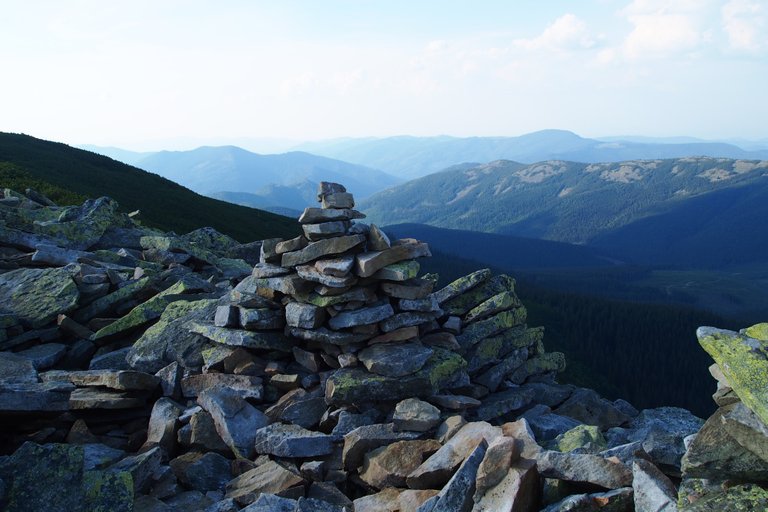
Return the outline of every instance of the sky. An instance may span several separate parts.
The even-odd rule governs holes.
[[[402,135],[513,136],[549,128],[567,129],[587,137],[625,135],[768,139],[768,0],[417,0],[218,0],[133,0],[124,3],[95,0],[0,0],[0,129],[73,144],[91,144],[143,151],[235,143],[254,149],[328,138]]]

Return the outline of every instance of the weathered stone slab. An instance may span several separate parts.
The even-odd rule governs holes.
[[[298,251],[285,253],[282,255],[281,266],[286,267],[292,267],[331,255],[341,254],[365,242],[366,239],[364,235],[348,235],[344,236],[326,239],[310,243],[304,248]]]
[[[26,383],[38,383],[38,373],[32,361],[28,358],[9,352],[0,352],[0,385]]]
[[[359,477],[374,488],[381,489],[388,487],[406,487],[406,477],[414,470],[423,463],[424,459],[436,452],[442,446],[438,441],[431,439],[427,440],[400,441],[372,450],[365,455]]]
[[[387,377],[401,377],[415,373],[423,367],[430,358],[434,351],[430,348],[417,343],[404,343],[400,344],[377,344],[364,349],[357,354],[358,358],[370,372]]]
[[[405,327],[390,331],[372,338],[368,342],[369,345],[384,343],[391,343],[401,341],[406,341],[414,339],[419,336],[419,330],[417,326],[410,327]]]
[[[305,429],[297,425],[275,423],[257,430],[255,434],[255,453],[260,454],[268,454],[280,457],[294,458],[317,457],[327,455],[333,452],[334,446],[332,436],[327,435]]]
[[[250,276],[243,280],[236,288],[245,291],[255,290],[261,288],[277,291],[284,294],[291,295],[307,292],[314,287],[297,274],[294,273],[277,277],[263,278],[257,278]],[[285,253],[289,255],[294,253]]]
[[[415,489],[441,488],[451,477],[454,472],[460,465],[475,449],[482,441],[491,442],[502,435],[501,429],[484,422],[473,422],[465,425],[453,436],[434,454],[408,476],[407,481],[408,487]],[[477,461],[478,465],[482,457]]]
[[[382,292],[390,297],[407,300],[417,300],[427,298],[434,288],[434,281],[429,279],[414,279],[403,282],[385,282],[381,284],[381,288]]]
[[[293,296],[299,302],[312,304],[319,307],[327,307],[339,304],[354,302],[367,302],[375,300],[376,296],[370,288],[353,287],[349,290],[337,295],[323,295],[316,293],[297,294]]]
[[[29,359],[37,370],[44,370],[50,368],[63,358],[67,351],[67,346],[60,343],[44,343],[46,344],[36,345],[27,349],[17,352],[18,355]]]
[[[269,418],[249,404],[235,391],[224,388],[216,387],[205,390],[198,396],[197,401],[211,415],[219,435],[237,457],[251,458],[254,450],[255,431],[269,424]]]
[[[325,319],[325,310],[314,305],[297,302],[290,302],[285,307],[285,316],[287,325],[291,327],[295,327],[303,329],[315,329],[321,326]]]
[[[329,320],[328,324],[331,329],[340,329],[363,325],[374,324],[390,317],[394,315],[394,311],[392,307],[389,303],[382,304],[350,311],[344,311]]]
[[[291,273],[291,269],[286,268],[269,263],[258,263],[253,268],[251,275],[257,279],[278,277],[287,275]]]
[[[355,429],[344,436],[344,443],[342,455],[343,467],[348,470],[354,470],[363,464],[364,455],[374,449],[400,441],[416,440],[421,434],[414,432],[396,432],[392,423],[361,426]]]
[[[677,512],[677,490],[670,480],[657,468],[652,463],[638,458],[632,463],[633,478],[632,485],[634,493],[634,500],[635,510],[645,510],[661,512]]]
[[[447,511],[459,511],[470,510],[473,504],[473,496],[475,492],[475,485],[478,468],[485,455],[488,444],[486,440],[482,440],[473,450],[445,486],[435,498],[434,504],[431,509],[433,512]]]
[[[419,312],[414,312],[410,311],[408,312],[398,313],[382,321],[380,325],[381,330],[386,333],[399,329],[407,327],[416,326],[427,323],[435,319],[435,313]]]
[[[438,490],[424,490],[400,489],[389,487],[376,494],[371,494],[354,500],[354,507],[355,512],[390,512],[415,511],[423,504],[438,493]]]
[[[484,282],[491,277],[491,273],[490,269],[482,269],[460,278],[454,281],[443,288],[433,293],[438,302],[441,306],[446,302],[465,293]]]
[[[747,407],[757,414],[760,419],[764,424],[768,424],[768,340],[768,336],[763,337],[761,331],[756,328],[748,332],[759,337],[754,339],[748,335],[710,327],[700,327],[697,331],[697,336],[700,344],[713,358],[720,368],[733,389]]]
[[[53,370],[41,374],[40,378],[45,382],[69,382],[79,387],[104,387],[116,390],[132,390],[151,391],[157,388],[160,383],[160,379],[154,375],[136,371],[112,370],[97,370],[67,371]]]
[[[155,284],[154,278],[146,277],[131,282],[107,295],[97,299],[84,308],[78,310],[71,315],[74,319],[82,324],[95,317],[108,316],[109,311],[121,302],[129,300],[142,293],[150,293]]]
[[[223,328],[208,324],[204,324],[196,322],[189,323],[190,332],[198,334],[214,342],[233,347],[243,347],[252,349],[271,350],[275,350],[289,353],[294,345],[281,333],[271,332],[260,332]]]
[[[473,381],[486,387],[492,392],[496,391],[507,376],[513,373],[518,368],[526,362],[528,354],[528,349],[522,348],[514,351],[497,364],[475,377]]]
[[[485,318],[503,311],[520,307],[522,303],[514,292],[504,291],[481,303],[466,314],[464,321],[468,324]]]
[[[390,248],[382,251],[377,251],[364,253],[356,255],[355,272],[359,277],[367,277],[371,276],[381,269],[391,264],[406,260],[427,256],[431,256],[428,245],[422,242],[416,243],[402,243],[398,245],[394,245]]]
[[[374,273],[370,279],[401,282],[410,280],[416,278],[420,270],[420,264],[415,260],[405,260],[385,266]]]
[[[467,325],[457,337],[459,344],[463,347],[468,348],[477,343],[483,339],[496,335],[508,329],[524,324],[527,317],[527,310],[522,306],[512,310],[504,311],[483,320]]]
[[[440,410],[427,402],[415,398],[411,398],[399,402],[395,407],[393,418],[393,422],[396,430],[401,431],[409,431],[426,432],[437,426],[440,422]]]
[[[359,281],[354,275],[348,275],[340,277],[324,274],[312,265],[297,265],[296,270],[298,274],[302,279],[313,282],[319,283],[325,286],[339,288],[344,288],[353,286]]]
[[[239,308],[239,324],[243,329],[250,330],[268,330],[281,329],[285,324],[284,316],[282,311],[268,308],[243,308]]]
[[[143,398],[132,396],[124,392],[91,388],[79,388],[72,391],[69,400],[69,408],[74,410],[83,409],[125,409],[137,407],[141,407],[146,403]]]
[[[365,218],[365,214],[355,210],[347,209],[330,209],[307,207],[300,216],[298,220],[301,224],[336,221],[359,219]]]
[[[240,397],[257,401],[261,400],[263,396],[263,389],[262,380],[260,377],[245,375],[236,375],[220,373],[206,373],[191,375],[183,378],[181,382],[182,393],[184,397],[190,398],[198,396],[207,389],[215,387],[224,387],[237,393]]]
[[[279,493],[300,484],[304,481],[293,466],[283,465],[275,461],[269,460],[246,472],[232,480],[226,485],[226,497],[234,499],[243,506],[255,502],[260,495]],[[281,510],[273,507],[265,510]]]
[[[343,192],[338,192],[336,193],[330,193],[322,196],[321,204],[324,209],[349,209],[354,208],[355,204],[354,199],[351,193]]]
[[[508,377],[510,381],[516,384],[523,384],[529,377],[552,372],[556,373],[561,372],[565,369],[566,363],[564,354],[560,352],[548,352],[530,358],[511,374]]]
[[[153,406],[147,430],[147,438],[143,448],[150,448],[154,446],[159,446],[163,449],[165,453],[172,453],[175,446],[177,437],[176,432],[178,425],[178,420],[184,409],[181,405],[166,397],[162,397],[157,400]]]
[[[54,268],[52,269],[19,269],[4,273],[0,277],[0,302],[3,306],[5,312],[13,314],[21,321],[33,329],[42,327],[54,321],[58,315],[68,313],[77,307],[79,296],[79,291],[69,271],[65,268]]]
[[[0,410],[8,412],[41,411],[64,411],[69,409],[69,397],[75,386],[68,383],[56,382],[47,382],[43,383],[33,382],[22,382],[11,384],[0,384]]]
[[[339,369],[327,379],[325,393],[326,401],[332,405],[345,405],[366,403],[372,400],[395,400],[418,396],[425,396],[431,394],[433,389],[428,375],[415,374],[404,378],[390,378],[373,374],[359,368]]]
[[[287,329],[289,336],[303,340],[324,343],[341,346],[358,343],[368,340],[372,336],[365,334],[356,334],[348,332],[339,332],[331,331],[323,327],[316,329],[304,329],[293,327]]]
[[[339,220],[337,221],[330,221],[318,223],[303,223],[302,227],[305,237],[310,241],[315,241],[327,238],[339,236],[346,234],[350,226],[348,221]]]
[[[513,411],[519,410],[530,404],[533,400],[534,394],[531,390],[520,388],[512,388],[487,396],[482,401],[482,405],[473,411],[478,419],[485,421],[500,417]]]
[[[539,472],[542,476],[580,483],[591,483],[609,489],[632,486],[632,470],[620,462],[605,459],[597,455],[585,454],[563,453],[551,451],[543,451],[537,457],[537,464]]]

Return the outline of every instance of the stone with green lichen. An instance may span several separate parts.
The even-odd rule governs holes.
[[[188,326],[191,322],[200,321],[208,321],[214,316],[218,301],[213,299],[203,299],[194,301],[182,300],[174,302],[168,305],[156,324],[146,330],[142,336],[132,346],[126,358],[129,364],[135,369],[153,374],[174,361],[186,368],[201,368],[203,363],[201,350],[210,343],[207,338],[195,333],[190,332]]]
[[[359,301],[366,302],[370,300],[375,299],[375,295],[370,288],[353,288],[348,291],[338,295],[328,296],[323,296],[316,293],[297,293],[292,296],[299,302],[310,304],[320,307],[327,307],[348,302],[355,302]]]
[[[459,296],[476,287],[487,280],[491,277],[491,270],[487,269],[482,269],[460,278],[452,282],[443,288],[433,293],[433,295],[437,300],[440,305],[454,298]]]
[[[744,403],[748,407],[758,416],[763,423],[768,424],[768,341],[762,340],[732,331],[719,329],[711,327],[700,327],[697,331],[697,336],[700,344],[712,357],[721,369],[734,391]],[[758,335],[762,334],[765,328],[758,325],[744,331]]]
[[[517,296],[514,292],[504,291],[486,300],[468,312],[464,320],[467,324],[480,320],[497,313],[514,308],[519,308],[522,304]]]
[[[118,212],[118,203],[112,199],[105,196],[94,200],[90,198],[80,206],[57,208],[42,208],[52,213],[59,212],[56,218],[42,218],[43,213],[37,214],[37,219],[33,221],[31,231],[36,234],[41,234],[56,240],[61,247],[82,250],[86,250],[97,243],[108,228],[113,227],[129,227],[134,224],[126,215]]]
[[[0,301],[6,313],[13,314],[21,321],[34,329],[42,327],[55,320],[58,314],[67,314],[76,308],[79,297],[79,292],[70,272],[78,267],[47,269],[19,269],[4,273],[0,277]]]
[[[720,408],[706,421],[690,444],[682,460],[682,472],[685,477],[716,479],[735,479],[745,481],[768,481],[768,462],[741,445],[729,434],[729,428],[723,420],[736,408],[737,403]]]
[[[521,348],[527,348],[533,346],[543,338],[543,327],[531,328],[526,328],[522,326],[517,326],[501,333],[498,335],[483,339],[474,346],[467,352],[466,357],[468,364],[467,371],[473,373],[478,371],[489,365],[498,363],[508,354],[513,350]]]
[[[269,350],[276,350],[282,352],[290,352],[294,345],[280,332],[259,332],[224,328],[195,321],[189,323],[188,327],[191,332],[201,335],[214,342],[233,347],[243,347],[252,349]]]
[[[742,484],[726,488],[720,492],[708,494],[689,504],[682,504],[679,509],[681,512],[720,512],[724,511],[735,512],[748,512],[768,510],[768,491],[764,489],[756,484]]]
[[[564,354],[559,352],[551,352],[547,353],[543,353],[527,360],[524,364],[508,377],[513,383],[520,384],[524,382],[530,376],[542,374],[550,372],[561,372],[565,369],[566,363]]]
[[[83,447],[78,445],[54,444],[39,445],[27,442],[12,455],[0,461],[0,478],[6,483],[6,494],[3,504],[3,510],[18,512],[32,511],[69,512],[85,512],[132,511],[134,495],[133,482],[130,474],[122,471],[111,472],[95,470],[84,471],[85,459]]]
[[[597,426],[591,425],[580,425],[557,436],[554,442],[554,448],[561,452],[570,452],[578,449],[582,453],[597,453],[607,449],[607,442]]]
[[[227,279],[239,279],[251,274],[253,267],[243,260],[242,259],[224,258],[222,257],[217,259],[216,266],[221,272],[223,277]]]
[[[429,396],[432,392],[432,387],[428,373],[423,370],[415,374],[400,378],[385,377],[373,374],[362,369],[342,369],[335,372],[327,379],[325,390],[325,398],[327,403],[338,406],[342,405],[363,404],[375,401],[398,400],[413,397],[420,397]]]
[[[149,277],[144,277],[135,281],[131,282],[109,294],[97,299],[84,308],[77,311],[72,316],[77,322],[84,323],[95,317],[103,315],[107,313],[115,306],[119,303],[131,299],[141,293],[148,293],[156,283],[156,279]]]
[[[414,260],[407,260],[388,265],[382,268],[373,274],[372,278],[376,279],[401,282],[409,280],[417,277],[420,269],[420,264]]]
[[[211,291],[213,288],[211,284],[193,275],[182,276],[179,281],[150,299],[134,308],[127,314],[116,321],[96,332],[91,340],[107,339],[130,331],[159,318],[169,304],[178,300],[183,300],[187,294],[203,291]]]
[[[215,265],[217,264],[218,256],[206,248],[194,245],[186,241],[179,237],[167,236],[144,236],[140,238],[140,243],[143,249],[148,250],[164,251],[182,253],[188,254],[198,260]]]
[[[238,241],[227,235],[219,232],[215,229],[211,227],[204,227],[192,231],[186,234],[179,236],[179,239],[187,243],[191,246],[201,249],[209,251],[221,256],[232,251],[240,245]]]
[[[454,298],[449,300],[443,305],[443,309],[447,314],[452,315],[462,316],[481,303],[495,295],[506,291],[514,293],[515,289],[515,279],[505,274],[501,274],[492,277],[486,281],[472,289]]]
[[[459,373],[465,369],[467,364],[463,357],[452,351],[437,347],[433,347],[433,355],[426,363],[423,368],[414,375],[417,376],[423,376],[427,378],[434,392],[453,381]]]
[[[768,323],[759,323],[743,330],[742,333],[749,337],[763,341],[768,341]]]
[[[524,324],[527,317],[527,310],[522,306],[515,309],[501,312],[484,320],[478,321],[465,327],[457,337],[459,344],[466,350],[483,339],[493,336],[513,327]]]

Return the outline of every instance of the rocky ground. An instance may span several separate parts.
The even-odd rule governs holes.
[[[75,207],[58,207],[31,189],[22,194],[5,189],[0,206],[0,454],[0,511],[111,511],[559,511],[768,510],[768,377],[768,323],[738,333],[703,327],[698,333],[702,347],[716,360],[710,370],[718,385],[713,397],[720,409],[705,422],[682,409],[667,407],[638,411],[624,400],[608,401],[591,390],[556,383],[555,376],[566,365],[562,353],[545,353],[542,328],[526,326],[526,309],[515,293],[514,278],[481,270],[441,287],[434,275],[420,275],[418,259],[430,256],[428,245],[413,239],[391,240],[375,226],[364,224],[351,195],[339,184],[323,183],[318,193],[321,208],[307,208],[301,217],[303,237],[241,244],[208,228],[181,235],[145,229],[107,197]]]

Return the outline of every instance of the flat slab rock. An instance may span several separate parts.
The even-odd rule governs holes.
[[[364,364],[367,369],[373,373],[387,377],[401,377],[412,374],[421,369],[434,353],[432,349],[418,343],[393,344],[387,343],[374,345],[361,351],[357,355],[359,360]]]
[[[67,371],[53,370],[39,375],[44,382],[69,382],[79,387],[104,387],[116,390],[134,390],[153,391],[160,383],[160,379],[154,375],[136,371],[103,370]]]
[[[255,434],[255,453],[260,454],[268,454],[280,457],[296,458],[303,457],[315,457],[327,455],[333,452],[334,445],[332,436],[308,430],[296,425],[275,423],[259,429]]]

